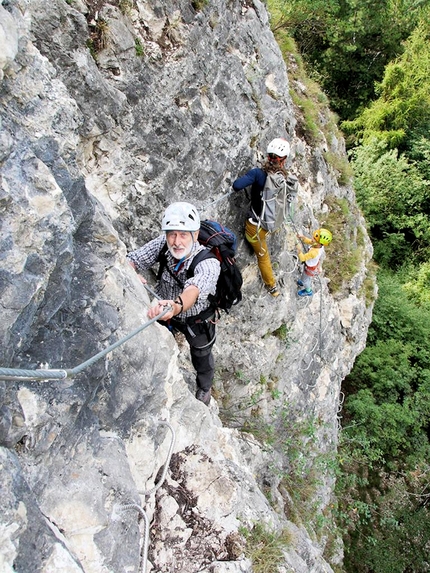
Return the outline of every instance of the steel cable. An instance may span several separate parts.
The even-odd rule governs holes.
[[[138,334],[152,324],[160,319],[172,309],[169,305],[159,314],[133,331],[123,338],[114,343],[84,362],[72,369],[43,369],[31,370],[0,367],[0,380],[18,381],[35,380],[33,381],[50,380],[72,378],[126,342]]]
[[[138,503],[127,503],[120,506],[124,510],[134,509],[140,513],[144,520],[144,533],[143,544],[142,567],[142,573],[146,573],[149,544],[149,521],[145,511]],[[160,480],[156,483],[154,487],[149,490],[142,492],[139,491],[139,495],[148,496],[156,492],[161,486],[165,480],[170,463],[171,458],[176,437],[175,431],[170,423],[164,420],[160,420],[156,425],[164,425],[168,427],[172,435],[170,444],[166,460]]]

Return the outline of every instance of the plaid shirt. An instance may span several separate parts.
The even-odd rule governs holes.
[[[177,315],[175,319],[183,321],[187,318],[198,315],[209,307],[210,303],[207,299],[209,294],[215,294],[217,281],[220,273],[220,262],[215,258],[209,258],[198,263],[194,271],[194,276],[187,279],[187,271],[195,255],[206,248],[197,242],[193,246],[190,256],[182,264],[178,271],[174,270],[178,262],[167,249],[166,253],[167,265],[170,270],[185,287],[182,288],[164,267],[160,280],[154,290],[162,300],[175,300],[187,286],[194,285],[199,289],[199,295],[196,302],[190,309]],[[135,264],[137,272],[141,273],[156,264],[162,249],[166,242],[166,235],[162,234],[138,249],[129,253],[126,258]]]

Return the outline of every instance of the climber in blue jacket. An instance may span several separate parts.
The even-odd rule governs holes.
[[[245,228],[245,236],[247,240],[251,245],[257,257],[258,266],[261,274],[262,279],[268,292],[274,297],[278,297],[280,293],[277,288],[266,239],[267,231],[258,225],[258,219],[261,214],[263,206],[261,196],[266,180],[268,171],[275,171],[284,170],[284,164],[290,152],[290,145],[284,138],[276,138],[269,143],[267,150],[267,159],[262,168],[253,168],[244,175],[236,179],[233,183],[233,188],[236,192],[250,186],[251,188],[251,205],[247,217]]]

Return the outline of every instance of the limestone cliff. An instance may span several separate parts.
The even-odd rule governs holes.
[[[223,221],[239,235],[238,262],[244,276],[243,301],[220,320],[215,353],[218,369],[210,408],[195,400],[193,373],[186,344],[158,325],[151,325],[73,377],[60,380],[1,380],[1,460],[0,571],[114,573],[128,571],[233,573],[254,571],[245,534],[256,524],[275,535],[285,532],[278,572],[330,572],[343,555],[335,535],[329,535],[333,478],[327,468],[337,446],[340,384],[364,345],[372,310],[362,294],[371,248],[351,187],[338,185],[338,172],[326,162],[327,152],[345,158],[342,138],[322,136],[327,117],[320,115],[321,145],[309,145],[303,133],[301,110],[291,102],[289,72],[271,32],[265,7],[257,0],[50,0],[3,0],[0,10],[0,171],[1,244],[0,279],[2,313],[0,367],[20,369],[73,369],[147,322],[148,295],[125,259],[126,252],[158,234],[162,209],[173,200],[191,200],[205,217]],[[293,147],[288,167],[299,178],[300,188],[291,221],[269,241],[283,297],[273,300],[263,290],[255,261],[243,239],[243,226],[247,205],[246,193],[231,194],[231,181],[259,161],[268,141],[275,136],[287,137]],[[326,273],[315,285],[315,296],[304,301],[296,297],[297,263],[293,250],[296,230],[307,231],[324,222],[334,200],[344,202],[350,214],[343,239],[353,245],[363,236],[362,257],[354,275],[332,290]],[[337,258],[335,246],[327,256]]]

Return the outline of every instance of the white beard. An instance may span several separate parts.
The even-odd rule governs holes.
[[[193,248],[193,244],[192,242],[188,249],[182,250],[180,256],[171,246],[167,246],[170,253],[176,260],[180,260],[189,256]]]

